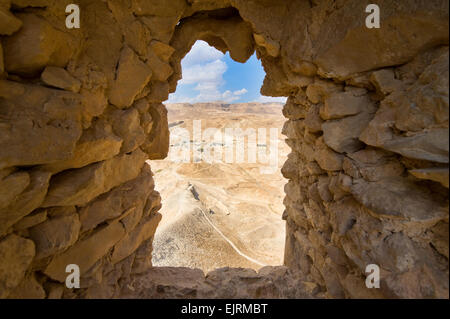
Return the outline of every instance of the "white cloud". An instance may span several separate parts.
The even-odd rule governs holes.
[[[186,67],[183,67],[183,78],[179,81],[178,85],[188,84],[192,84],[199,83],[197,84],[211,83],[215,83],[217,86],[223,84],[223,75],[226,71],[228,67],[227,67],[226,63],[220,60],[216,60],[205,64],[197,64]]]
[[[233,92],[229,90],[223,92],[219,89],[226,84],[222,75],[227,71],[228,66],[222,59],[226,56],[219,51],[211,47],[205,42],[201,41],[197,41],[190,51],[182,61],[182,69],[183,75],[182,79],[178,82],[178,86],[187,85],[195,85],[194,90],[199,92],[195,97],[188,97],[178,93],[171,94],[167,103],[175,103],[182,102],[191,103],[217,101],[222,101],[229,103],[237,100],[249,91],[244,88]]]
[[[234,92],[234,94],[240,96],[240,95],[244,95],[244,94],[248,93],[248,90],[244,88],[240,90]]]
[[[197,41],[183,60],[182,63],[183,68],[193,65],[210,62],[215,60],[222,59],[225,55],[221,52],[214,48],[210,46],[204,41]]]
[[[256,102],[265,103],[286,103],[287,99],[286,97],[275,97],[263,96],[261,95],[256,101]]]

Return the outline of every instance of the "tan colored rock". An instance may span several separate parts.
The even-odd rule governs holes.
[[[319,165],[323,169],[327,171],[337,171],[342,169],[343,162],[344,156],[340,154],[335,152],[324,144],[323,138],[319,138],[316,142],[316,148],[314,154],[314,159]]]
[[[366,112],[364,112],[357,115],[346,117],[342,119],[326,121],[322,126],[324,141],[330,148],[339,153],[350,153],[355,152],[364,147],[364,144],[358,139],[362,132],[373,118],[373,114]]]
[[[79,92],[81,85],[80,81],[75,78],[68,73],[65,69],[57,67],[47,66],[42,73],[41,76],[42,81],[47,85],[62,89],[73,92]]]
[[[0,42],[0,78],[4,77],[3,76],[4,71],[5,73],[4,63],[4,59],[3,48]]]
[[[344,164],[344,171],[355,178],[363,177],[366,181],[375,182],[387,178],[402,176],[405,170],[404,166],[396,159],[396,157],[389,153],[378,149],[367,148],[351,154],[347,154],[348,158],[345,159]]]
[[[340,87],[331,82],[320,79],[316,79],[312,84],[308,85],[308,86],[306,90],[306,94],[308,98],[311,102],[316,104],[322,101],[331,94],[335,92],[341,91]]]
[[[338,119],[348,116],[355,115],[360,113],[364,111],[369,112],[374,110],[372,103],[367,96],[356,96],[351,92],[340,92],[338,93],[333,93],[325,99],[325,103],[320,109],[320,114],[321,118],[325,120]]]
[[[183,0],[162,0],[164,1],[156,0],[148,0],[150,1],[142,0],[132,0],[132,9],[135,14],[140,15],[156,16],[163,17],[167,17],[176,16],[180,17],[185,9],[187,9],[187,3]]]
[[[49,4],[49,0],[11,0],[10,2],[15,6],[19,8],[32,7],[44,7]]]
[[[376,71],[371,74],[370,79],[371,83],[376,87],[376,89],[384,95],[387,95],[395,91],[401,90],[404,88],[404,84],[399,80],[395,78],[395,72],[391,69],[381,69],[383,70]]]
[[[143,62],[139,58],[133,50],[126,46],[121,52],[119,64],[116,74],[116,78],[111,88],[110,88],[108,96],[110,103],[120,108],[125,108],[131,106],[135,98],[138,94],[145,86],[149,81],[152,76],[152,70]]]
[[[38,211],[31,213],[33,214],[28,215],[21,219],[18,223],[14,224],[14,230],[23,230],[34,226],[43,222],[47,219],[47,211],[45,210],[36,210]]]
[[[149,16],[141,16],[141,20],[151,31],[152,38],[156,40],[160,41],[164,43],[169,43],[173,35],[176,25],[178,21],[177,17],[171,17]]]
[[[44,199],[49,185],[50,173],[38,170],[30,171],[30,182],[23,192],[14,198],[14,200],[7,206],[0,209],[0,235],[2,235],[14,224],[40,206]]]
[[[55,254],[66,249],[75,243],[78,238],[80,227],[80,222],[77,214],[69,215],[52,218],[29,229],[30,238],[34,241],[36,248],[36,259],[41,259]]]
[[[33,14],[18,14],[17,17],[23,22],[23,26],[18,32],[7,38],[3,41],[4,51],[5,67],[8,72],[26,75],[34,75],[41,71],[48,64],[55,66],[64,67],[72,56],[74,52],[73,44],[66,34],[53,28],[47,21]]]
[[[201,270],[181,267],[153,267],[146,272],[135,277],[133,281],[127,280],[121,291],[121,295],[127,298],[165,298],[169,297],[177,299],[190,298],[247,298],[254,296],[261,299],[272,298],[315,298],[309,292],[311,288],[311,283],[305,284],[296,273],[283,266],[276,267],[263,267],[258,273],[253,270],[240,268],[232,268],[226,267],[212,271],[205,276]]]
[[[171,57],[175,50],[174,48],[160,41],[154,40],[150,43],[150,46],[152,50],[162,61],[167,63],[169,62]]]
[[[254,39],[257,45],[265,48],[268,54],[273,57],[277,57],[280,53],[280,44],[272,39],[266,36],[259,34],[253,34]]]
[[[368,30],[363,22],[356,27],[345,28],[341,31],[342,37],[331,40],[335,43],[313,61],[319,66],[319,74],[324,76],[345,79],[356,73],[402,64],[410,60],[421,51],[437,44],[445,44],[448,38],[448,20],[440,14],[439,9],[429,10],[427,15],[422,14],[421,10],[413,11],[403,17],[397,14],[395,9],[386,7],[383,11],[390,12],[384,16],[383,28]],[[363,21],[366,17],[364,12],[346,12]],[[412,2],[410,6],[420,6],[416,3]],[[397,30],[404,30],[400,36]],[[389,52],[396,52],[390,55]]]
[[[14,16],[11,12],[9,12],[8,8],[4,8],[0,7],[0,34],[3,35],[10,35],[19,30],[22,25],[22,21]]]
[[[432,129],[406,137],[398,137],[394,136],[390,139],[379,136],[381,138],[378,141],[369,135],[373,132],[373,126],[378,125],[373,122],[371,122],[368,128],[364,131],[360,137],[360,140],[370,145],[381,147],[393,152],[398,153],[404,156],[412,158],[437,162],[442,163],[448,163],[449,146],[448,128]],[[377,113],[376,121],[380,120],[383,115]]]
[[[151,35],[149,30],[143,23],[138,20],[132,20],[126,24],[127,26],[124,31],[124,37],[125,43],[129,45],[139,56],[146,56],[149,49],[148,43],[152,40]],[[112,5],[109,2],[108,5]]]
[[[312,63],[308,61],[301,61],[300,63],[296,62],[295,65],[292,65],[292,71],[303,75],[309,77],[314,77],[317,73],[317,67]]]
[[[51,278],[60,282],[64,282],[66,278],[67,274],[65,271],[67,264],[77,264],[80,268],[81,277],[100,259],[107,254],[110,249],[125,235],[125,230],[118,221],[96,231],[89,237],[77,243],[63,253],[53,258],[51,262],[43,272]]]
[[[445,217],[448,213],[445,207],[434,200],[432,196],[421,187],[416,185],[405,178],[399,177],[395,178],[389,178],[381,180],[376,183],[371,182],[367,182],[361,179],[355,180],[351,188],[351,192],[359,202],[375,213],[386,218],[400,218],[412,221],[434,224]]]
[[[169,134],[167,116],[167,110],[163,104],[151,104],[149,111],[153,120],[152,130],[149,136],[145,142],[142,146],[142,150],[148,154],[150,160],[162,159],[166,157],[168,153],[169,139]]]
[[[435,181],[440,183],[444,186],[448,188],[449,188],[449,171],[448,167],[446,168],[431,168],[419,169],[409,170],[410,173],[416,177],[421,179],[425,179]]]
[[[283,109],[283,115],[288,118],[292,120],[304,119],[306,115],[306,110],[303,106],[295,104],[289,100],[288,100]]]
[[[359,138],[367,144],[383,148],[410,158],[444,163],[448,163],[449,150],[448,117],[448,91],[442,88],[448,86],[448,51],[446,50],[426,67],[417,80],[404,91],[395,91],[382,100],[381,105],[374,118]]]
[[[63,295],[64,291],[64,286],[60,284],[54,283],[53,282],[46,285],[47,295],[47,299],[61,299]]]
[[[322,127],[323,121],[319,115],[320,107],[319,105],[315,105],[311,106],[306,115],[304,122],[305,126],[307,127],[310,132],[315,133],[322,131]]]
[[[42,207],[79,205],[78,206],[84,205],[96,197],[125,182],[137,177],[148,156],[138,149],[129,155],[125,154],[117,156],[109,160],[98,163],[92,164],[86,167],[62,173],[52,178],[49,190]]]
[[[11,292],[8,296],[9,299],[43,299],[47,296],[41,284],[37,281],[34,272],[24,278],[20,284],[15,288]]]
[[[108,160],[119,153],[123,143],[122,139],[115,135],[112,131],[111,125],[102,121],[95,121],[89,129],[85,130],[76,145],[73,153],[74,155],[69,159],[50,164],[44,165],[43,169],[56,173],[67,169],[84,167],[95,162],[99,162],[104,160]]]
[[[141,220],[140,224],[136,226],[136,227],[132,232],[128,234],[116,244],[111,258],[111,263],[117,263],[131,254],[139,247],[142,242],[148,239],[154,235],[157,226],[161,219],[162,215],[158,213],[150,216],[148,218]]]
[[[246,62],[254,52],[254,45],[253,32],[249,24],[238,17],[234,17],[229,19],[195,18],[189,20],[183,23],[183,27],[176,32],[171,42],[171,44],[176,50],[172,58],[182,57],[190,50],[196,39],[202,39],[223,52],[229,51],[232,59],[242,63]],[[218,37],[222,40],[217,40]]]
[[[165,81],[173,74],[173,70],[170,65],[166,62],[161,60],[152,49],[150,49],[146,57],[147,61],[146,60],[147,65],[151,68],[153,76],[152,78],[155,80],[160,81]]]
[[[157,104],[168,99],[169,95],[169,86],[167,82],[166,82],[154,81],[156,82],[151,82],[150,87],[150,91],[146,98],[148,102]]]
[[[107,220],[110,220],[120,216],[127,210],[133,207],[143,209],[146,200],[154,185],[149,165],[145,165],[140,175],[136,178],[113,189],[109,192],[100,196],[82,208],[79,213],[82,231],[90,230]]]
[[[30,265],[35,254],[35,249],[32,241],[13,234],[12,234],[0,240],[0,298],[5,298],[12,290],[18,286],[24,277],[27,269]]]
[[[47,213],[47,214],[50,218],[57,217],[72,215],[77,213],[77,210],[75,206],[55,206],[57,207],[53,207],[42,209],[48,212]]]
[[[25,85],[14,82],[0,80],[0,105],[0,115],[2,122],[0,129],[0,168],[12,166],[26,166],[50,163],[67,159],[73,156],[73,152],[76,144],[81,135],[81,122],[82,106],[78,95],[60,90],[53,90],[34,85]]]
[[[120,137],[123,141],[120,151],[122,153],[128,153],[133,151],[144,143],[146,136],[142,127],[141,128],[139,112],[134,108],[124,110],[113,110],[108,113],[107,117],[108,121],[112,126],[112,128],[115,134]]]
[[[30,177],[28,172],[15,172],[3,178],[0,178],[0,210],[8,205],[29,185],[30,181]]]

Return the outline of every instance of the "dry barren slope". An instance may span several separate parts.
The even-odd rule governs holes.
[[[285,235],[285,225],[281,218],[283,210],[283,187],[286,182],[279,171],[289,151],[283,140],[281,129],[284,121],[281,104],[261,104],[257,103],[239,104],[204,103],[195,105],[187,104],[167,104],[171,129],[171,148],[176,149],[182,147],[204,151],[213,142],[193,140],[193,120],[201,120],[202,129],[209,128],[218,128],[224,133],[226,128],[267,128],[267,132],[272,128],[278,128],[278,160],[277,167],[272,174],[262,174],[260,168],[265,165],[258,160],[255,164],[243,163],[208,163],[204,162],[176,163],[170,157],[165,160],[151,162],[155,177],[156,187],[163,197],[162,220],[154,239],[153,262],[155,266],[183,266],[200,268],[206,271],[225,266],[259,268],[265,265],[275,265],[282,264]],[[188,143],[182,139],[179,132],[179,128],[185,128],[192,134]],[[268,150],[273,142],[268,140],[264,145],[257,145]]]

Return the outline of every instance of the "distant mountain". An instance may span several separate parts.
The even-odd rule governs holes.
[[[186,103],[164,103],[169,111],[175,112],[179,111],[183,112],[187,109],[192,109],[192,111],[209,110],[217,110],[229,112],[233,113],[264,114],[280,114],[284,104],[276,102],[274,103],[261,103],[257,102],[241,103],[233,103],[233,104],[221,102],[217,102],[197,103],[194,104]]]

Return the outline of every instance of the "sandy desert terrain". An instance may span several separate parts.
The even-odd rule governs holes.
[[[163,197],[162,218],[154,239],[153,262],[154,266],[183,266],[199,268],[206,272],[219,267],[247,267],[258,269],[265,265],[282,265],[285,236],[285,224],[281,217],[283,210],[283,187],[286,182],[279,171],[288,153],[288,148],[280,131],[284,121],[281,104],[262,104],[256,103],[234,104],[217,103],[193,104],[167,104],[171,137],[171,152],[166,160],[151,161],[156,187]],[[194,121],[200,120],[203,134],[207,128],[216,128],[225,135],[229,128],[254,129],[256,133],[261,128],[266,128],[267,143],[261,143],[258,137],[257,149],[268,153],[277,149],[277,159],[276,168],[270,171],[269,163],[263,164],[258,156],[255,163],[249,163],[248,156],[249,139],[244,139],[245,154],[244,163],[236,163],[236,156],[232,163],[226,163],[224,155],[221,162],[207,163],[201,155],[212,146],[221,146],[214,140],[194,138]],[[189,163],[176,161],[176,155],[183,154],[180,149],[191,153]],[[270,139],[270,128],[277,128],[276,141]],[[233,146],[236,153],[237,138],[233,137]],[[186,140],[185,131],[189,132],[190,139]],[[215,153],[211,149],[211,157]]]

